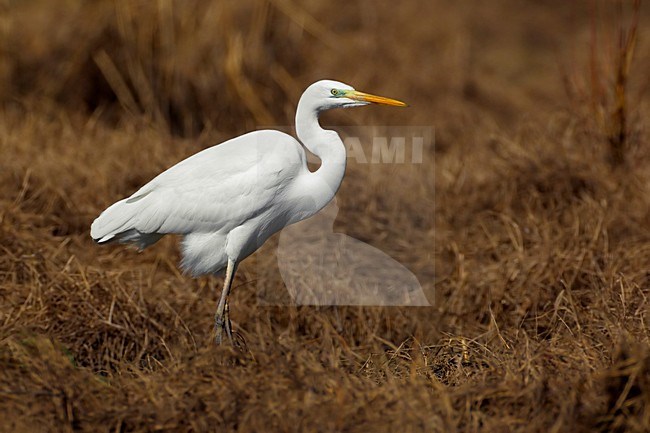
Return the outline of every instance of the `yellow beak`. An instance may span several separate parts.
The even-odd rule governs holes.
[[[404,107],[408,105],[401,101],[393,99],[366,93],[354,90],[347,92],[345,96],[351,99],[367,102],[393,106]]]

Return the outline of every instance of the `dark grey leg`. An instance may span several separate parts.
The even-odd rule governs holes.
[[[232,331],[232,324],[229,315],[229,303],[227,299],[226,301],[224,313],[224,322],[226,334],[227,335],[229,339],[231,344],[234,344],[233,336]]]

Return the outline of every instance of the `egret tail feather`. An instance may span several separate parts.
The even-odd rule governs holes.
[[[127,198],[117,202],[105,210],[91,225],[91,237],[98,243],[102,244],[116,241],[122,243],[135,244],[139,249],[143,249],[155,243],[162,238],[165,234],[157,233],[147,233],[140,231],[136,228],[138,217],[142,210],[140,203],[129,202]]]

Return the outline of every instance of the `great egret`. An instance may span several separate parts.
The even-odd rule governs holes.
[[[340,186],[346,167],[346,150],[337,132],[321,128],[317,118],[321,111],[341,107],[353,107],[375,103],[396,106],[406,106],[401,101],[360,92],[348,85],[330,80],[321,80],[309,86],[299,100],[295,121],[298,140],[287,134],[273,130],[254,131],[206,149],[178,163],[160,174],[129,197],[110,205],[91,225],[91,237],[100,244],[115,241],[134,244],[142,249],[154,243],[166,234],[182,234],[182,267],[193,275],[225,273],[223,287],[215,316],[216,343],[221,344],[224,328],[232,343],[232,332],[228,314],[228,296],[238,264],[256,250],[272,235],[286,226],[314,215],[332,199]],[[303,145],[321,160],[321,166],[313,173],[309,169]]]

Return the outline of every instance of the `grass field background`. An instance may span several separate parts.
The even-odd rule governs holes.
[[[650,38],[647,4],[635,15],[632,2],[581,2],[325,1],[79,1],[28,0],[0,2],[0,431],[491,431],[622,431],[641,432],[650,430],[650,149],[648,145]],[[260,127],[292,125],[296,103],[304,87],[323,77],[344,81],[362,90],[408,101],[409,109],[364,108],[325,113],[322,124],[345,127],[427,126],[435,130],[435,146],[426,146],[422,165],[364,164],[350,160],[339,194],[336,229],[389,253],[417,275],[433,307],[417,308],[263,306],[258,302],[259,286],[284,293],[275,255],[276,238],[240,266],[231,300],[232,320],[245,343],[241,349],[212,345],[213,318],[220,278],[192,279],[179,273],[177,239],[167,238],[142,253],[119,246],[98,247],[89,236],[90,223],[108,205],[132,192],[175,162],[213,144]],[[616,88],[621,58],[624,64],[625,99]],[[625,135],[620,162],[612,150],[621,130]],[[633,56],[620,56],[622,41],[634,39]],[[621,102],[625,113],[624,129],[616,128]]]

